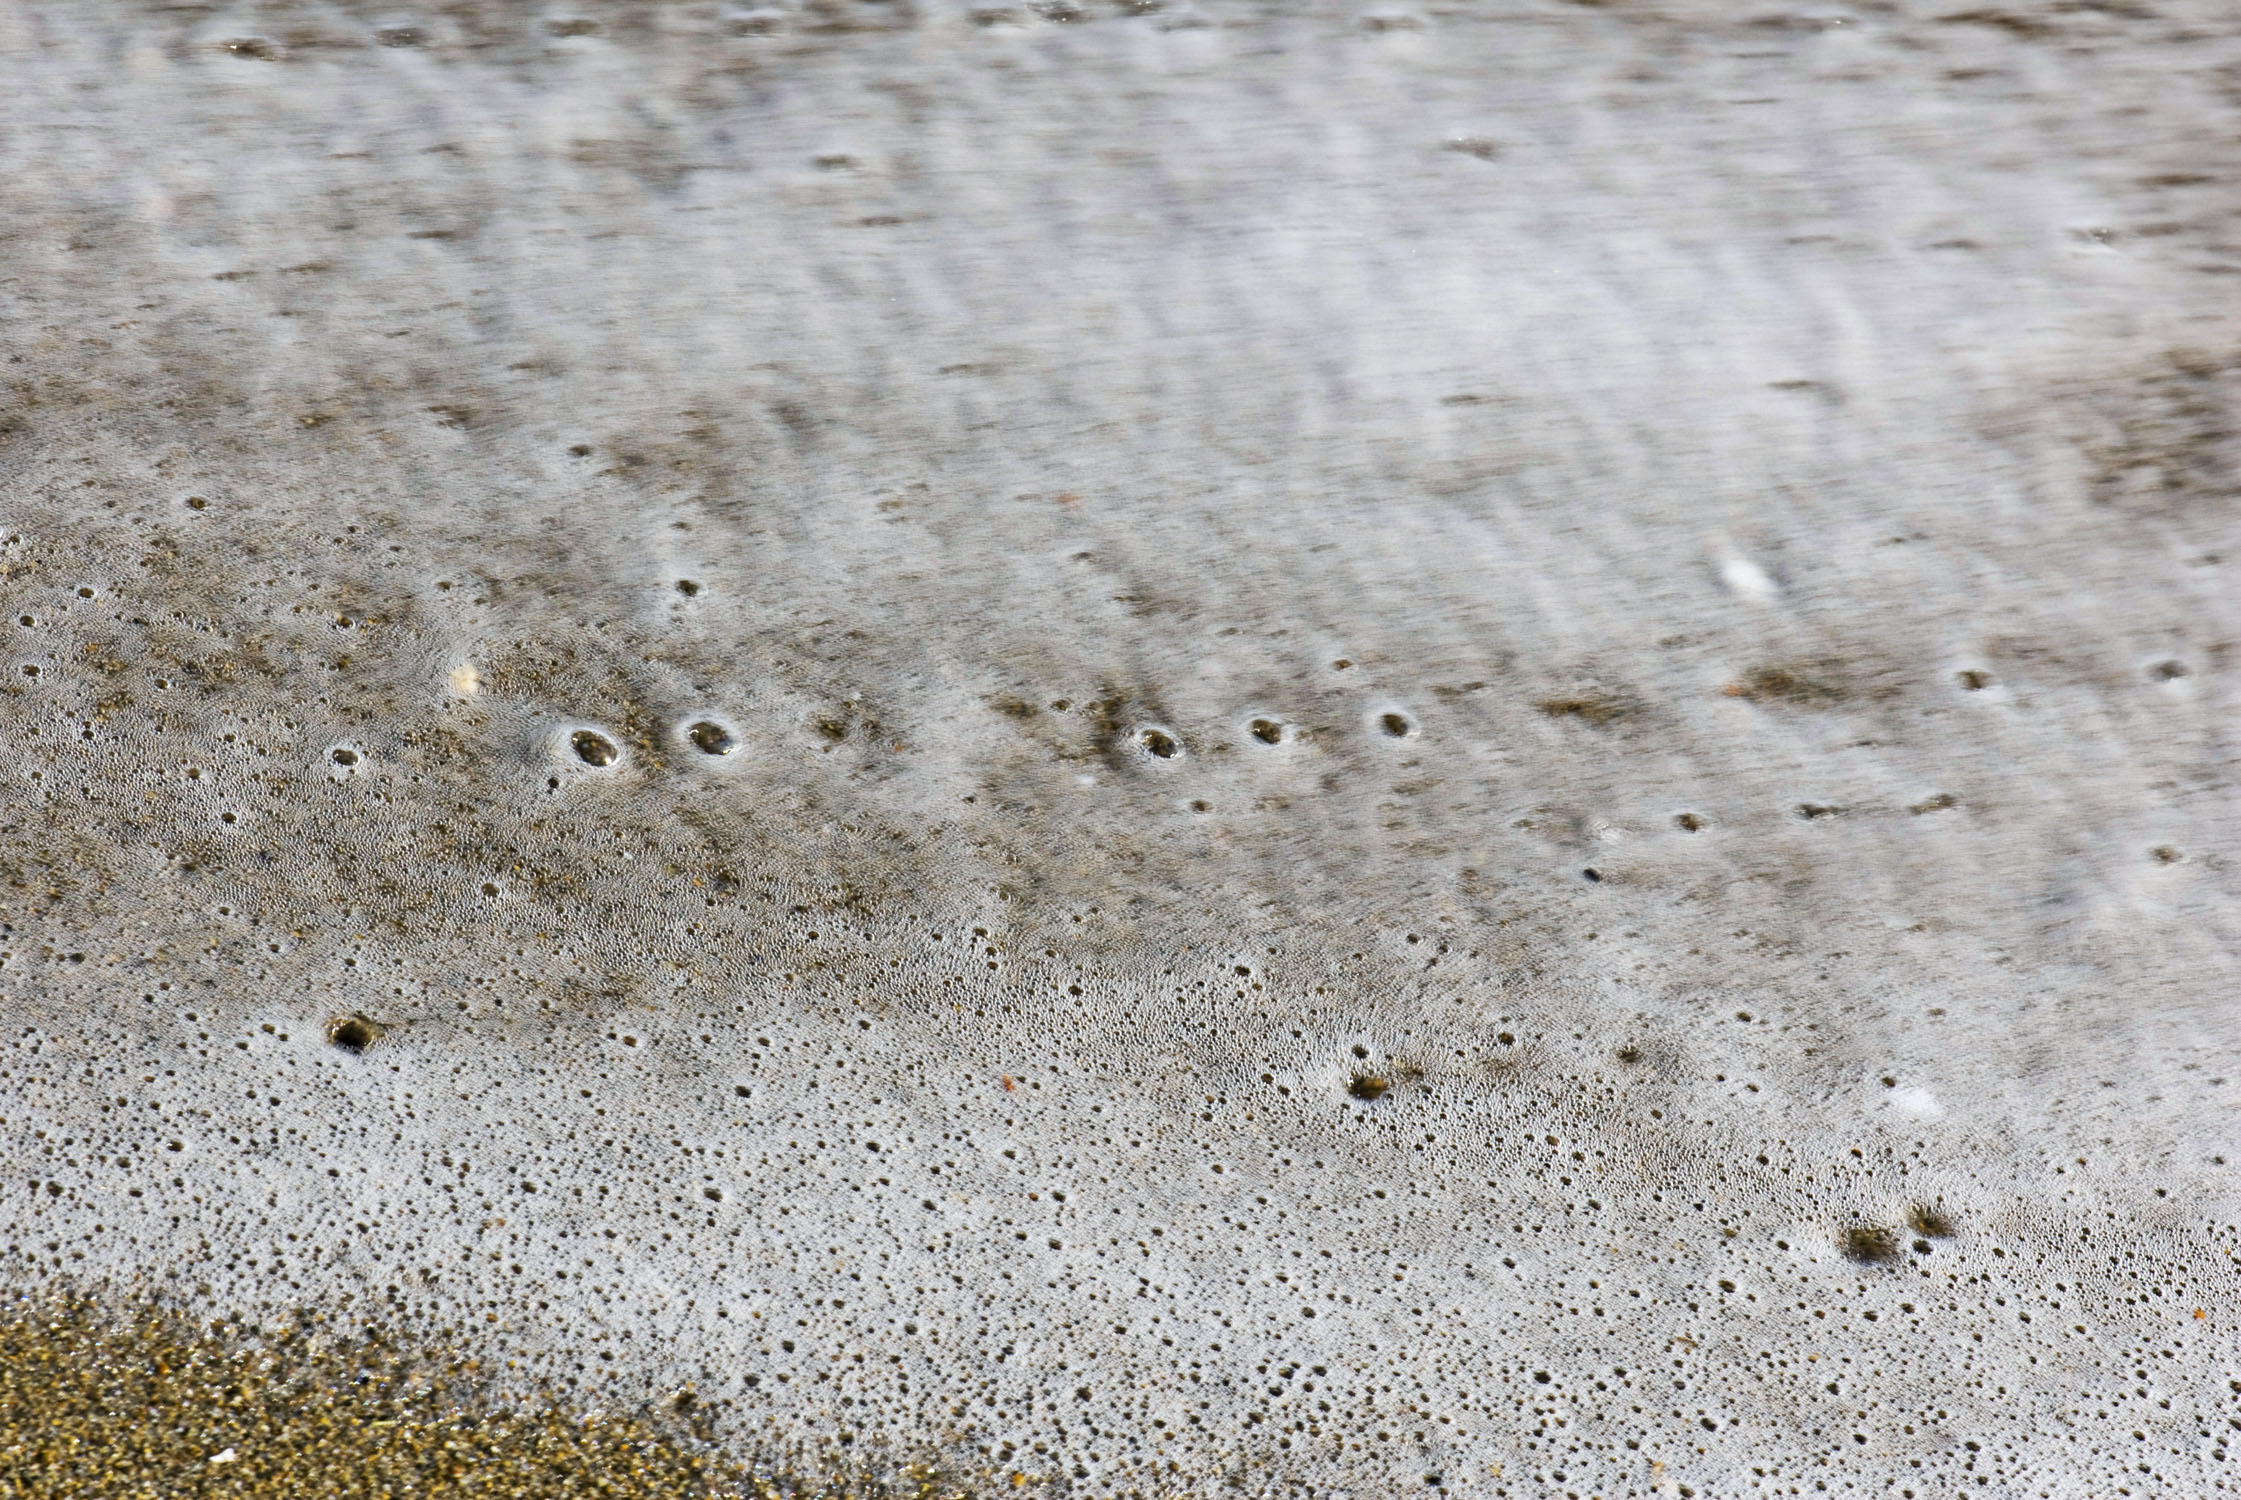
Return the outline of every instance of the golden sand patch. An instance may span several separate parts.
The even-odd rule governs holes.
[[[694,1434],[696,1416],[689,1396],[661,1419],[586,1414],[553,1401],[496,1402],[472,1360],[396,1348],[366,1334],[308,1327],[260,1335],[144,1308],[124,1316],[83,1298],[33,1297],[0,1313],[0,1497],[155,1500],[186,1496],[248,1500],[399,1500],[407,1496],[696,1500],[873,1496],[934,1500],[948,1492],[928,1473],[886,1483],[751,1472]]]

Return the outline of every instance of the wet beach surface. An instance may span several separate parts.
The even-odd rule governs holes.
[[[2232,155],[2241,33],[2223,7],[930,5],[20,5],[0,21],[0,677],[0,1092],[9,1494],[421,1493],[626,1495],[849,1487],[891,1493],[1661,1495],[2222,1494],[2235,1422],[2236,663],[2241,456]]]

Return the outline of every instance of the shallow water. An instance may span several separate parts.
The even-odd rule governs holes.
[[[2233,1423],[2234,761],[2237,354],[2225,174],[2241,36],[2221,9],[1048,7],[850,4],[755,9],[26,5],[0,20],[5,670],[1,1103],[9,1283],[276,1327],[325,1319],[478,1364],[476,1398],[663,1420],[688,1385],[708,1452],[997,1488],[1496,1495],[2222,1493]]]

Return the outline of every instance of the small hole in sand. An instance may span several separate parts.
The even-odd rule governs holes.
[[[1348,1091],[1352,1097],[1366,1101],[1378,1100],[1387,1093],[1390,1087],[1389,1081],[1381,1076],[1365,1073],[1357,1073],[1349,1082]]]
[[[495,897],[499,895],[499,888],[495,883],[485,882],[480,886],[481,894],[486,897]]]
[[[1677,815],[1674,820],[1675,825],[1683,830],[1693,832],[1701,830],[1708,825],[1704,818],[1694,813],[1685,812]]]
[[[1930,1204],[1917,1204],[1908,1212],[1908,1224],[1916,1233],[1932,1238],[1950,1238],[1955,1232],[1953,1222],[1938,1206]]]
[[[204,497],[198,496],[189,496],[185,502],[189,508],[199,511],[205,509],[208,503]]]
[[[612,766],[620,754],[611,740],[593,730],[577,730],[570,737],[570,745],[576,756],[586,764],[596,767]]]
[[[1965,669],[1956,673],[1956,680],[1963,689],[1969,691],[1980,691],[1990,686],[1992,680],[1989,673],[1979,669]]]
[[[330,757],[334,764],[345,767],[355,766],[358,762],[359,756],[354,750],[344,747],[338,747],[331,751]]]
[[[711,721],[699,721],[690,726],[687,733],[693,745],[704,754],[712,756],[727,756],[736,749],[736,742],[731,733],[722,726]]]
[[[1146,728],[1139,733],[1139,742],[1146,751],[1157,758],[1166,759],[1175,757],[1181,748],[1177,740],[1165,731],[1155,728]]]
[[[695,581],[688,579],[681,579],[676,582],[675,587],[680,594],[690,597],[697,595],[700,590],[700,585]]]
[[[1379,725],[1385,734],[1392,737],[1406,737],[1411,731],[1412,726],[1408,718],[1399,712],[1389,711],[1382,714],[1379,719]]]
[[[1847,1258],[1862,1264],[1887,1264],[1901,1254],[1898,1234],[1890,1228],[1876,1225],[1856,1225],[1845,1229],[1839,1237],[1840,1247]]]
[[[1582,877],[1591,883],[1600,883],[1603,878],[1597,869],[1590,867],[1582,870]]]
[[[1208,813],[1212,811],[1212,804],[1204,799],[1195,800],[1190,804],[1191,810],[1197,813]]]
[[[2166,845],[2156,847],[2150,851],[2153,858],[2158,862],[2164,864],[2173,864],[2179,862],[2183,857],[2181,851],[2172,846]]]
[[[329,1024],[327,1034],[331,1044],[341,1050],[355,1055],[364,1053],[383,1036],[384,1028],[362,1015],[353,1014],[334,1018]]]
[[[2188,675],[2188,670],[2184,664],[2175,660],[2166,660],[2155,664],[2150,673],[2159,680],[2167,681],[2182,678]]]
[[[1283,741],[1283,726],[1276,721],[1265,718],[1257,718],[1250,723],[1249,732],[1255,740],[1267,745],[1277,745]]]

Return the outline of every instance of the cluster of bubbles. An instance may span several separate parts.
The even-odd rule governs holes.
[[[903,823],[833,833],[770,790],[823,772],[827,746],[895,736],[897,693],[814,711],[796,741],[642,695],[587,723],[537,702],[597,687],[599,665],[538,677],[497,651],[385,723],[343,701],[254,702],[177,646],[148,647],[145,723],[119,711],[118,626],[160,636],[141,588],[79,586],[18,627],[103,646],[45,653],[23,755],[54,835],[105,827],[99,801],[56,799],[69,757],[115,779],[158,743],[179,771],[147,783],[168,878],[195,900],[127,951],[37,936],[121,879],[94,864],[48,863],[41,922],[0,931],[23,1003],[0,1057],[1,1129],[28,1172],[0,1215],[0,1243],[16,1281],[286,1321],[305,1308],[511,1360],[496,1382],[656,1418],[689,1389],[709,1441],[823,1472],[917,1472],[1147,1494],[1225,1474],[1260,1488],[1380,1485],[1490,1494],[1814,1493],[1866,1481],[1900,1495],[2019,1491],[2056,1463],[2213,1490],[2233,1431],[2223,1337],[2238,1239],[2218,1158],[2174,1136],[2145,1196],[2088,1112],[2032,1145],[1953,1049],[1973,1028],[1935,987],[1891,1002],[1872,1041],[1807,986],[1746,995],[1707,985],[1577,979],[1544,961],[1557,924],[1591,921],[1638,946],[1658,918],[1631,894],[1723,825],[1680,812],[1658,833],[1583,840],[1597,861],[1523,904],[1370,917],[1355,932],[1150,902],[1116,885],[1113,905],[972,876],[1008,807],[1000,781],[954,797],[958,842]],[[1061,767],[1122,768],[1121,807],[1161,806],[1173,761],[1237,781],[1224,756],[1301,758],[1339,808],[1361,752],[1399,741],[1411,776],[1420,722],[1379,699],[1357,716],[1258,713],[1191,736],[1122,696],[1044,697],[1087,737],[1045,739]],[[1641,712],[1636,699],[1583,694],[1530,705],[1543,722],[1605,735]],[[1790,667],[1741,673],[1733,696],[1778,712],[1834,692]],[[291,780],[224,768],[281,760],[323,744],[329,812]],[[557,806],[518,788],[556,757],[605,789]],[[617,774],[676,754],[741,772],[719,785]],[[2189,1116],[2224,1107],[2226,1078],[2177,1072]],[[1007,699],[964,721],[1057,735]],[[2058,1368],[2062,1453],[2014,1399],[2053,1400]],[[1814,804],[1788,821],[1858,830],[1861,812]],[[355,673],[364,702],[415,691],[380,673]],[[2064,1096],[2088,1081],[2058,1062],[2043,1087]]]
[[[2232,1430],[2223,1333],[2241,1227],[2172,1203],[2163,1223],[2122,1212],[2123,1176],[2040,1158],[2041,1187],[1971,1146],[1996,1124],[1894,1072],[1830,1094],[1809,1059],[1832,1038],[1809,1004],[1723,1012],[1586,989],[1512,968],[1453,929],[1389,933],[1338,956],[1293,937],[1247,951],[1185,929],[1166,962],[1122,962],[1099,940],[1126,920],[1094,908],[1038,916],[992,903],[977,922],[914,902],[874,911],[777,882],[696,907],[737,935],[717,947],[666,942],[681,905],[657,906],[625,933],[645,954],[635,965],[592,935],[510,928],[501,946],[349,945],[342,965],[206,957],[118,1005],[114,969],[93,987],[51,982],[0,1055],[12,1152],[31,1169],[0,1219],[15,1278],[112,1287],[284,1321],[298,1306],[506,1350],[529,1379],[587,1406],[657,1414],[688,1388],[714,1439],[755,1454],[804,1448],[813,1467],[910,1460],[994,1486],[1053,1483],[1146,1494],[1228,1472],[1257,1487],[1387,1485],[1500,1494],[1812,1493],[1871,1477],[1894,1493],[2025,1492],[2057,1463],[2211,1491]]]
[[[30,103],[0,140],[0,218],[26,226],[9,291],[0,782],[0,1268],[12,1292],[242,1318],[241,1348],[308,1323],[445,1351],[460,1399],[614,1416],[653,1472],[692,1444],[921,1493],[913,1473],[1006,1493],[1628,1496],[2231,1494],[2241,1209],[2232,1178],[2235,795],[2230,764],[2232,358],[2156,342],[2230,295],[2218,214],[2179,208],[2232,30],[2139,29],[2085,10],[2026,27],[1978,14],[1825,26],[1704,6],[1592,7],[1526,27],[1492,12],[1379,10],[1026,6],[1017,15],[817,1],[795,7],[224,11],[49,7],[36,49],[0,57]],[[2028,45],[2004,127],[1928,139],[1887,122]],[[2154,254],[2076,239],[2047,206],[2123,200]],[[357,1433],[333,1449],[402,1465],[469,1434],[399,1397],[426,1444]],[[204,1492],[285,1467],[229,1437],[176,1472]],[[57,1369],[100,1347],[217,1358],[183,1333],[112,1345],[63,1331]],[[1875,194],[1767,194],[1783,165]],[[2135,92],[2172,128],[2073,106]],[[39,1443],[118,1429],[59,1406]],[[1729,112],[1818,78],[1811,109]]]

